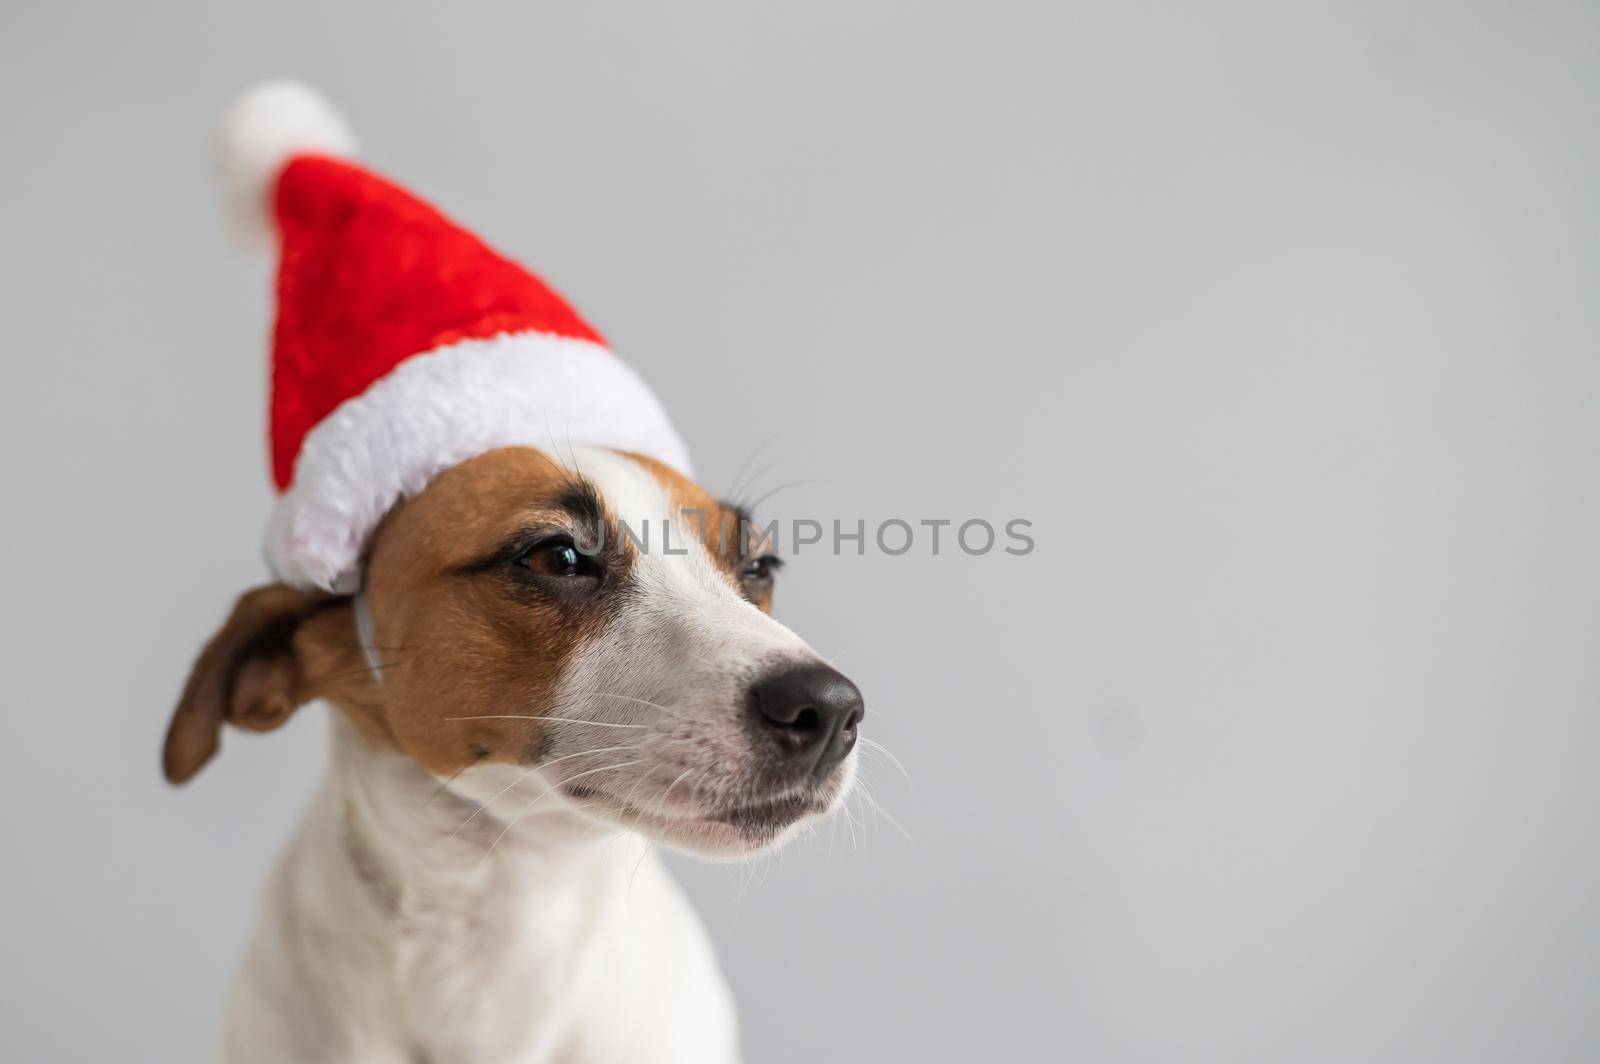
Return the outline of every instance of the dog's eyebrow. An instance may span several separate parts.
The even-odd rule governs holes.
[[[592,483],[586,480],[576,480],[569,483],[553,500],[556,507],[564,510],[576,520],[589,528],[594,529],[602,526],[604,518],[600,495]]]
[[[716,500],[722,512],[718,521],[731,518],[731,538],[727,536],[719,536],[719,540],[731,548],[735,560],[744,557],[750,547],[746,535],[747,530],[760,528],[756,524],[752,511],[744,505],[723,500]]]

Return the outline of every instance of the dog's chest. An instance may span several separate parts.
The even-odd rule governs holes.
[[[541,1061],[551,1059],[578,1016],[592,1008],[595,995],[603,990],[594,977],[614,938],[609,924],[616,920],[605,891],[548,888],[536,882],[499,883],[486,892],[466,892],[444,904],[436,900],[401,899],[396,915],[393,964],[406,1026],[430,1046],[430,1056],[441,1059]]]

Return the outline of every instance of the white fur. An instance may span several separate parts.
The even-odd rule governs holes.
[[[554,798],[529,811],[526,803],[545,789],[537,775],[458,831],[476,808],[405,757],[376,751],[335,713],[329,777],[271,878],[259,921],[228,1000],[220,1057],[227,1064],[281,1064],[288,1061],[510,1064],[729,1064],[739,1058],[732,998],[698,920],[643,838],[593,821]],[[505,819],[520,811],[517,830],[497,839]],[[526,775],[519,766],[492,766],[515,779]]]
[[[349,590],[368,537],[394,503],[421,490],[439,472],[486,451],[513,445],[535,446],[561,455],[577,444],[640,452],[688,475],[688,453],[650,389],[625,363],[596,343],[538,333],[519,333],[463,342],[408,359],[357,397],[345,402],[306,435],[291,485],[277,505],[268,527],[265,553],[278,578],[299,587]]]
[[[311,153],[347,157],[355,155],[356,141],[341,115],[316,91],[294,80],[260,84],[242,95],[226,112],[218,136],[217,163],[223,182],[229,228],[243,244],[270,248],[275,235],[273,197],[277,179],[284,165],[296,155]]]

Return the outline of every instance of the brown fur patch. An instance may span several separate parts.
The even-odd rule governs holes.
[[[603,623],[603,595],[581,600],[545,594],[494,571],[474,571],[474,567],[520,533],[532,529],[572,529],[572,518],[556,504],[577,479],[545,455],[528,448],[505,448],[476,457],[439,475],[422,493],[393,510],[378,534],[367,568],[367,590],[382,658],[388,663],[383,672],[383,724],[397,746],[435,774],[448,775],[479,759],[525,762],[537,756],[542,736],[539,721],[528,719],[452,719],[523,714],[536,717],[547,704],[570,654]]]

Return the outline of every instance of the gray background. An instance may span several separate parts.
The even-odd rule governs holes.
[[[157,744],[192,655],[238,591],[264,577],[258,538],[269,503],[262,436],[268,267],[225,246],[207,162],[218,109],[248,81],[293,72],[321,86],[347,110],[373,159],[554,279],[659,389],[716,488],[770,435],[761,488],[812,476],[765,507],[768,516],[1030,519],[1039,545],[1032,556],[800,557],[782,581],[779,613],[861,682],[873,713],[868,731],[906,764],[869,770],[876,799],[907,831],[846,825],[753,867],[682,866],[738,991],[751,1061],[1476,1061],[1593,1059],[1600,1042],[1600,870],[1594,846],[1600,728],[1597,285],[1600,281],[1598,13],[1583,4],[940,5],[893,2],[440,5],[273,3],[19,4],[0,23],[0,323],[3,327],[0,789],[0,1056],[15,1060],[202,1060],[263,876],[323,764],[324,709],[265,739],[232,735],[221,758],[183,792],[160,782]]]

